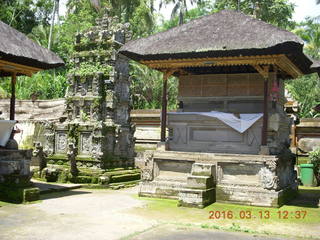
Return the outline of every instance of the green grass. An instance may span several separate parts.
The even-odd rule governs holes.
[[[261,234],[267,234],[299,237],[304,239],[319,236],[320,222],[320,209],[314,206],[306,207],[308,204],[289,205],[285,205],[280,208],[275,208],[248,206],[232,204],[218,203],[214,203],[204,209],[177,207],[177,200],[146,198],[142,197],[138,198],[147,202],[146,206],[135,210],[137,214],[142,215],[151,219],[173,224],[195,226],[206,229],[217,229],[231,231],[236,231]],[[320,187],[314,188],[309,188],[303,187],[298,191],[305,196],[320,197]],[[209,211],[219,212],[221,218],[209,219]],[[302,217],[305,210],[307,216]],[[248,218],[244,217],[243,213],[247,214]],[[284,218],[287,212],[289,217]],[[266,218],[269,213],[270,217]],[[232,212],[232,219],[230,216]],[[229,212],[229,218],[227,214]],[[240,212],[242,217],[240,217]]]

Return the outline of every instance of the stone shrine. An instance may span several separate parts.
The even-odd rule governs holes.
[[[144,196],[177,199],[180,205],[185,206],[203,207],[215,201],[252,205],[278,207],[295,196],[297,189],[296,172],[294,171],[295,157],[289,150],[289,121],[284,111],[284,79],[292,79],[314,72],[320,72],[320,68],[302,52],[304,42],[292,33],[235,11],[225,10],[213,14],[195,19],[185,24],[151,36],[128,42],[120,49],[120,53],[153,69],[163,72],[163,89],[161,123],[161,140],[156,151],[149,151],[137,157],[137,162],[142,163],[142,180],[140,184],[139,195]],[[171,74],[179,79],[179,107],[176,112],[167,112],[167,100],[168,78]]]
[[[134,128],[130,121],[129,66],[127,58],[119,54],[117,50],[122,46],[130,35],[127,24],[119,24],[116,19],[106,15],[96,21],[97,25],[82,33],[76,35],[75,53],[73,59],[74,68],[68,75],[68,88],[66,94],[66,104],[65,115],[59,123],[47,125],[45,133],[46,140],[44,148],[49,164],[68,164],[68,147],[71,143],[77,148],[76,163],[78,167],[101,169],[133,167],[134,163]]]

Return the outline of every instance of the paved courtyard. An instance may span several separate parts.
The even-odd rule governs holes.
[[[171,217],[173,222],[169,223],[162,220],[155,215],[151,217],[142,213],[139,209],[143,209],[147,204],[147,199],[140,199],[136,197],[137,187],[115,191],[113,190],[99,190],[77,189],[70,191],[42,195],[42,200],[33,204],[17,205],[11,204],[0,207],[0,240],[86,240],[90,239],[97,240],[104,239],[109,240],[116,239],[147,240],[151,239],[160,240],[174,239],[172,240],[223,239],[251,240],[256,239],[289,239],[278,237],[263,237],[251,234],[231,232],[225,232],[191,226],[185,226],[172,223],[176,220],[174,214]]]

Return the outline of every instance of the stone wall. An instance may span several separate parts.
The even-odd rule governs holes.
[[[33,101],[29,100],[16,100],[15,108],[16,110],[15,119],[19,121],[30,120],[40,121],[41,120],[57,120],[63,115],[64,109],[65,99],[55,99],[53,100],[37,100]],[[2,115],[0,115],[0,118],[9,119],[10,99],[0,99],[0,111],[2,111]]]
[[[139,196],[156,197],[174,199],[178,199],[181,205],[190,206],[202,207],[214,201],[241,204],[274,207],[279,207],[295,195],[297,188],[296,173],[294,170],[295,159],[291,153],[287,152],[277,156],[265,155],[228,154],[212,153],[186,152],[168,151],[147,151],[137,157],[136,161],[142,163],[142,180],[139,191]]]

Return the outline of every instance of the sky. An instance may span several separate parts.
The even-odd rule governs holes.
[[[293,15],[293,20],[300,22],[304,20],[307,16],[315,17],[320,15],[320,4],[318,5],[315,4],[316,0],[288,0],[291,2],[295,4],[296,5],[294,14]],[[165,8],[163,7],[160,12],[164,17],[165,19],[169,19],[170,17],[171,11],[173,7],[172,5],[169,5]],[[66,11],[66,9],[65,5],[67,1],[68,0],[60,0],[60,15],[64,15]],[[157,2],[155,6],[158,6]],[[159,0],[156,1],[159,2]]]

